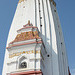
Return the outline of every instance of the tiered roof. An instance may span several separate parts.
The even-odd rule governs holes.
[[[28,21],[28,24],[24,25],[23,28],[19,29],[17,32],[19,32],[20,31],[20,33],[18,34],[17,35],[16,38],[12,42],[9,43],[9,47],[6,48],[10,48],[15,46],[26,45],[26,44],[32,44],[32,43],[41,43],[42,41],[32,41],[32,42],[27,42],[27,43],[14,44],[15,42],[17,43],[22,41],[33,40],[33,39],[42,39],[39,36],[38,28],[33,26],[32,24],[30,24],[30,21]],[[30,28],[33,28],[30,30],[29,31],[26,31],[26,29],[30,29]],[[36,28],[37,28],[37,29]],[[24,31],[25,30],[25,31]]]

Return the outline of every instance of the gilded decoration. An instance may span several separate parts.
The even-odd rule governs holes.
[[[53,4],[56,8],[56,4],[54,0],[50,0]]]
[[[19,3],[24,2],[24,0],[19,0],[18,4]]]
[[[9,58],[10,58],[21,55],[22,54],[29,54],[36,53],[40,53],[40,50],[37,50],[36,52],[33,50],[29,51],[25,51],[16,53],[14,53],[10,55],[9,54]]]
[[[53,0],[53,4],[56,8],[56,4]]]
[[[17,42],[27,40],[32,39],[39,38],[38,32],[36,31],[32,32],[34,31],[30,31],[28,32],[24,32],[20,34],[18,34],[13,42]]]

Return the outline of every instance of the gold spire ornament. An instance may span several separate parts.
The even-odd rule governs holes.
[[[28,24],[30,25],[30,20],[28,20]]]
[[[19,0],[18,4],[19,3],[24,2],[24,0]]]

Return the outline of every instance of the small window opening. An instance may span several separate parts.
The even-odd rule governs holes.
[[[62,41],[61,44],[62,46]]]
[[[43,26],[41,25],[40,25],[41,27]]]
[[[47,55],[47,57],[50,57],[50,55]]]
[[[56,10],[53,11],[56,12]]]
[[[42,19],[42,17],[39,18]]]
[[[40,9],[39,12],[41,12]]]
[[[20,68],[27,68],[27,63],[26,62],[22,62],[20,65]]]

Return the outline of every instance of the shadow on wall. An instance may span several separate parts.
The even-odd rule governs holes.
[[[58,72],[57,73],[58,69],[58,59],[57,61],[58,57],[58,54],[55,53],[52,47],[52,42],[51,38],[49,39],[50,38],[46,38],[46,36],[42,35],[41,37],[40,35],[42,34],[40,33],[39,35],[41,38],[42,37],[43,42],[45,46],[47,53],[45,57],[44,58],[45,60],[44,61],[45,67],[43,72],[44,74],[44,75],[48,74],[46,75],[51,75],[55,74],[59,75]],[[53,73],[53,69],[54,71],[55,69],[56,73]],[[46,40],[46,41],[45,42],[45,40]],[[56,68],[53,68],[54,67]]]

